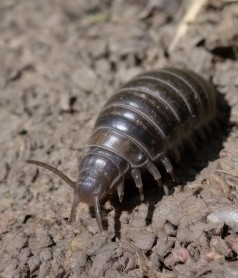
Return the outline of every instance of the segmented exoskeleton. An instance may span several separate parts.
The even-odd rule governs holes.
[[[130,172],[139,191],[141,202],[144,198],[141,171],[145,169],[151,173],[160,186],[162,186],[160,173],[156,165],[161,163],[174,180],[173,168],[168,157],[171,155],[180,161],[180,146],[187,142],[190,145],[194,144],[194,133],[204,137],[204,129],[212,123],[216,114],[216,96],[210,84],[200,76],[192,71],[173,68],[167,68],[154,71],[146,72],[137,76],[120,88],[106,104],[99,115],[88,144],[88,150],[81,163],[79,177],[75,183],[57,169],[44,163],[33,160],[27,161],[45,168],[55,173],[74,189],[74,199],[69,220],[71,223],[74,219],[79,202],[84,202],[95,207],[96,216],[99,229],[103,231],[100,209],[100,201],[108,195],[112,190],[116,189],[121,202],[124,194],[124,176]],[[164,187],[165,193],[168,193],[168,188]]]

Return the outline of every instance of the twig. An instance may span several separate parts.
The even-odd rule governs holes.
[[[187,11],[181,21],[178,26],[178,28],[173,40],[172,41],[168,48],[168,53],[170,54],[173,52],[181,38],[186,34],[189,24],[194,21],[196,17],[200,11],[207,1],[208,0],[192,0],[191,3],[192,4],[188,7]]]

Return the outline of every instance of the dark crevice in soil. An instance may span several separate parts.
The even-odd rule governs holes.
[[[149,204],[146,218],[146,226],[149,226],[151,224],[153,216],[153,212],[155,208],[155,205],[153,204]]]
[[[236,61],[238,60],[238,53],[237,46],[220,46],[213,48],[213,49],[209,51],[214,55],[224,59],[228,59]]]
[[[28,220],[33,216],[29,214],[27,214],[27,216],[26,214],[22,223],[25,224],[26,224]]]
[[[22,79],[23,74],[28,71],[33,71],[31,72],[35,71],[35,69],[33,65],[32,64],[28,64],[30,65],[27,65],[22,68],[11,73],[10,74],[6,81],[5,87],[6,85],[7,87],[8,83],[16,81],[20,79],[21,77]]]
[[[196,47],[204,47],[206,40],[205,39],[201,39],[198,43],[197,41]]]
[[[224,225],[221,232],[221,238],[223,239],[229,235],[230,235],[230,227],[228,225],[224,224]]]
[[[25,129],[21,129],[23,130],[20,130],[18,134],[21,135],[25,135],[29,132]]]

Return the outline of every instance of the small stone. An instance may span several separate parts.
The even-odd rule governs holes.
[[[134,245],[139,248],[145,250],[149,250],[153,246],[154,240],[154,235],[152,232],[142,229],[144,230],[138,229],[132,229],[127,233],[126,237],[131,240]]]
[[[41,262],[51,260],[52,258],[52,254],[50,249],[48,248],[44,248],[40,253],[40,258]]]
[[[97,82],[98,81],[95,73],[92,69],[87,66],[82,65],[76,70],[72,72],[72,81],[81,89],[88,92],[91,92],[96,88]]]
[[[40,260],[39,256],[35,255],[35,256],[30,257],[28,261],[28,265],[31,273],[32,273],[39,268],[40,264]]]
[[[5,244],[6,246],[7,251],[11,254],[16,254],[16,250],[17,251],[19,252],[23,247],[27,245],[28,239],[28,237],[23,233],[20,232],[14,235],[9,238],[8,239]]]
[[[55,277],[54,273],[51,273],[51,275],[48,274],[50,274],[51,264],[49,261],[47,261],[43,262],[40,266],[39,275],[38,277],[40,278],[44,278],[48,276],[52,276]]]
[[[168,266],[172,266],[178,263],[182,263],[183,264],[187,262],[190,258],[190,255],[187,249],[183,247],[176,247],[178,248],[174,248],[169,256],[165,259],[164,263]]]
[[[35,254],[39,252],[42,248],[51,246],[54,243],[52,238],[48,233],[48,232],[43,230],[39,230],[36,235],[36,238],[31,238],[29,241],[29,247],[32,251],[33,254]]]
[[[15,277],[14,274],[18,266],[18,260],[14,258],[11,258],[7,263],[5,268],[2,274],[3,276],[1,277]]]
[[[210,222],[215,223],[224,223],[233,228],[236,233],[238,230],[238,209],[234,206],[232,205],[222,204],[222,206],[220,205],[212,209],[212,213],[211,213],[207,216],[207,220]]]
[[[56,259],[57,260],[54,260],[51,262],[52,266],[52,272],[53,272],[55,277],[64,277],[65,269],[63,265],[62,266],[63,262],[62,263],[60,262]],[[73,266],[71,269],[73,270]],[[66,275],[65,275],[66,277],[68,276]]]
[[[227,244],[221,237],[217,236],[213,236],[211,240],[210,241],[210,246],[213,251],[218,253],[225,257],[229,257],[232,256],[232,253],[230,249],[227,245]]]
[[[225,238],[225,240],[229,248],[230,247],[234,252],[238,253],[238,236],[234,234],[232,234],[230,235]]]
[[[87,261],[85,253],[81,252],[76,252],[74,256],[72,262],[72,269],[73,273],[80,273],[82,269],[84,266],[85,264],[86,266]]]
[[[20,260],[18,261],[25,262],[26,262],[30,256],[31,255],[31,251],[30,248],[26,247],[27,248],[23,248],[20,253],[18,259]]]

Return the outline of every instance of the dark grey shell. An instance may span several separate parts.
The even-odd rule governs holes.
[[[75,218],[76,209],[79,202],[84,202],[90,205],[94,205],[99,229],[103,230],[100,209],[100,200],[108,196],[110,192],[116,188],[121,202],[124,194],[124,176],[130,172],[139,191],[141,202],[144,198],[141,171],[143,169],[148,170],[161,187],[161,175],[155,163],[160,162],[175,181],[172,165],[169,158],[171,154],[179,161],[181,146],[187,143],[193,146],[194,133],[204,136],[203,129],[210,125],[216,114],[216,95],[209,83],[200,76],[192,71],[172,68],[166,68],[156,71],[146,72],[136,77],[121,87],[105,105],[98,117],[89,142],[89,147],[85,156],[81,161],[79,177],[75,183],[57,169],[44,163],[33,160],[27,162],[46,168],[66,181],[74,190],[74,200],[71,211],[70,222]],[[163,186],[166,194],[168,194],[168,188]]]
[[[94,128],[89,145],[105,148],[121,156],[129,162],[134,167],[142,166],[148,156],[153,162],[168,153],[167,152],[175,149],[195,131],[204,126],[212,120],[216,113],[216,100],[214,92],[209,83],[200,76],[191,71],[172,68],[166,68],[160,70],[143,73],[130,81],[120,88],[112,98],[108,101],[99,115]]]

